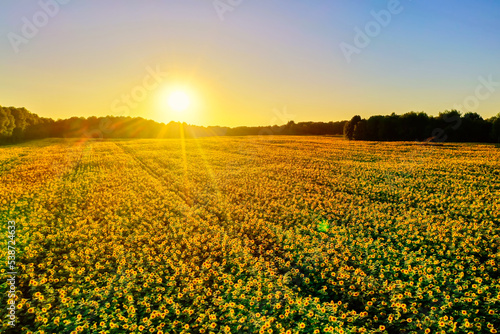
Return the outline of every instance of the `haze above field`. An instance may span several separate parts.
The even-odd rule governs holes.
[[[43,117],[66,118],[73,116],[137,116],[162,122],[181,121],[193,124],[230,126],[283,124],[289,121],[324,121],[350,119],[355,113],[367,118],[371,115],[422,111],[435,115],[442,110],[456,108],[463,112],[474,111],[487,118],[499,113],[500,91],[500,46],[498,42],[500,3],[486,0],[465,3],[453,1],[416,1],[338,2],[285,0],[232,2],[183,0],[125,1],[67,1],[44,0],[27,2],[5,1],[0,12],[0,105],[23,106]],[[189,101],[177,101],[181,108],[172,108],[172,94],[188,94]]]

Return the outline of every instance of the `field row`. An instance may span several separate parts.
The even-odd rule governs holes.
[[[191,139],[187,140],[43,141],[0,149],[0,214],[2,221],[17,220],[18,301],[16,315],[23,332],[52,333],[122,333],[126,332],[183,333],[494,333],[500,328],[500,277],[498,267],[500,251],[500,151],[492,146],[448,144],[433,146],[405,143],[350,142],[334,138],[308,137]],[[0,303],[7,305],[6,294],[1,294]]]

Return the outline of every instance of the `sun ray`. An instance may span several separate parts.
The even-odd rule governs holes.
[[[212,183],[215,190],[218,202],[222,202],[223,200],[222,193],[218,185],[217,184],[215,174],[212,167],[209,163],[205,153],[199,142],[199,138],[196,137],[193,139],[196,144],[204,166],[207,173]],[[226,214],[226,220],[227,218],[227,212]]]
[[[181,123],[179,127],[180,129],[180,133],[181,151],[183,163],[184,184],[184,189],[187,195],[189,195],[189,187],[188,182],[189,184],[188,177],[187,157],[186,150],[186,138],[185,133],[184,124]]]

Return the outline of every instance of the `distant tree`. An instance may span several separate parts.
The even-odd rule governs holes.
[[[328,123],[331,130],[330,132],[329,130],[329,134],[336,135],[343,135],[343,131],[344,127],[347,122],[348,121],[341,121],[339,122],[330,122]]]
[[[363,119],[364,120],[360,120],[355,126],[353,134],[353,139],[356,140],[366,140],[368,139],[367,134],[367,121]]]
[[[392,133],[390,121],[390,116],[383,116],[379,119],[378,124],[378,130],[377,132],[378,140],[385,141],[391,140],[391,131]]]
[[[280,132],[284,133],[282,134],[291,135],[296,134],[296,123],[292,120],[286,124]]]
[[[353,116],[351,120],[345,124],[344,131],[344,137],[350,140],[354,139],[354,130],[356,125],[360,120],[361,122],[361,117],[358,115],[354,116]]]
[[[367,121],[366,127],[367,127],[366,131],[367,131],[366,137],[368,141],[369,140],[375,141],[379,140],[378,131],[380,121],[384,116],[377,115],[375,116],[371,116]]]
[[[468,112],[464,114],[463,118],[465,118],[472,121],[483,121],[483,118],[478,114],[474,112]]]
[[[463,120],[460,111],[454,110],[445,110],[444,112],[440,112],[436,119],[437,126],[433,129],[433,133],[434,141],[456,141],[460,137],[459,130],[462,125]]]
[[[394,113],[390,115],[385,117],[385,128],[384,126],[386,140],[392,141],[397,140],[401,140],[403,139],[398,136],[398,129],[400,125],[400,116]]]
[[[0,137],[4,139],[9,139],[12,135],[15,128],[15,119],[13,115],[11,113],[10,108],[2,107],[0,107]]]
[[[490,122],[492,125],[490,133],[490,138],[493,142],[498,143],[500,143],[500,112],[498,115],[490,119]]]
[[[453,110],[445,110],[444,112],[440,112],[438,115],[437,119],[442,120],[447,123],[452,125],[455,129],[459,127],[461,123],[460,121],[461,115],[461,113],[455,109],[451,109]]]
[[[489,136],[491,129],[492,123],[485,120],[478,114],[473,112],[465,113],[461,119],[461,123],[460,127],[456,131],[456,136],[450,136],[454,141],[467,142],[484,142],[489,141]]]
[[[425,133],[426,127],[428,123],[428,117],[425,113],[421,112],[417,113],[412,111],[413,112],[406,113],[399,117],[398,122],[397,130],[397,134],[398,140],[412,141],[425,139],[426,135]]]
[[[15,122],[15,126],[12,133],[12,138],[14,141],[18,141],[24,139],[24,133],[26,128],[28,124],[27,122],[27,118],[29,113],[26,109],[22,108],[19,108],[9,107],[10,112],[13,117]]]

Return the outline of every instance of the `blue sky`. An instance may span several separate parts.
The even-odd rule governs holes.
[[[2,1],[0,19],[0,105],[23,106],[43,116],[56,118],[116,114],[144,117],[166,122],[176,120],[203,125],[267,125],[289,121],[325,121],[346,119],[357,113],[366,118],[375,114],[404,113],[410,111],[425,111],[431,115],[460,105],[465,111],[475,111],[487,118],[500,113],[500,62],[500,3],[493,1],[352,1],[244,0],[221,15],[211,0],[89,1],[74,0],[58,5],[58,11],[39,27],[36,34],[13,47],[12,35],[23,37],[24,18],[33,23],[36,16],[43,20],[44,5],[56,0],[22,1]],[[377,24],[373,14],[388,10],[392,5],[399,13],[390,15],[390,23],[380,27],[365,46],[347,60],[340,46],[342,42],[355,46],[356,28],[364,32],[367,25]],[[183,113],[175,113],[162,103],[174,89],[186,90],[192,99],[191,107]],[[154,89],[144,89],[143,82],[152,69],[159,69],[164,75]],[[123,97],[141,92],[141,98],[127,104]],[[477,88],[486,80],[491,82],[488,87]]]

